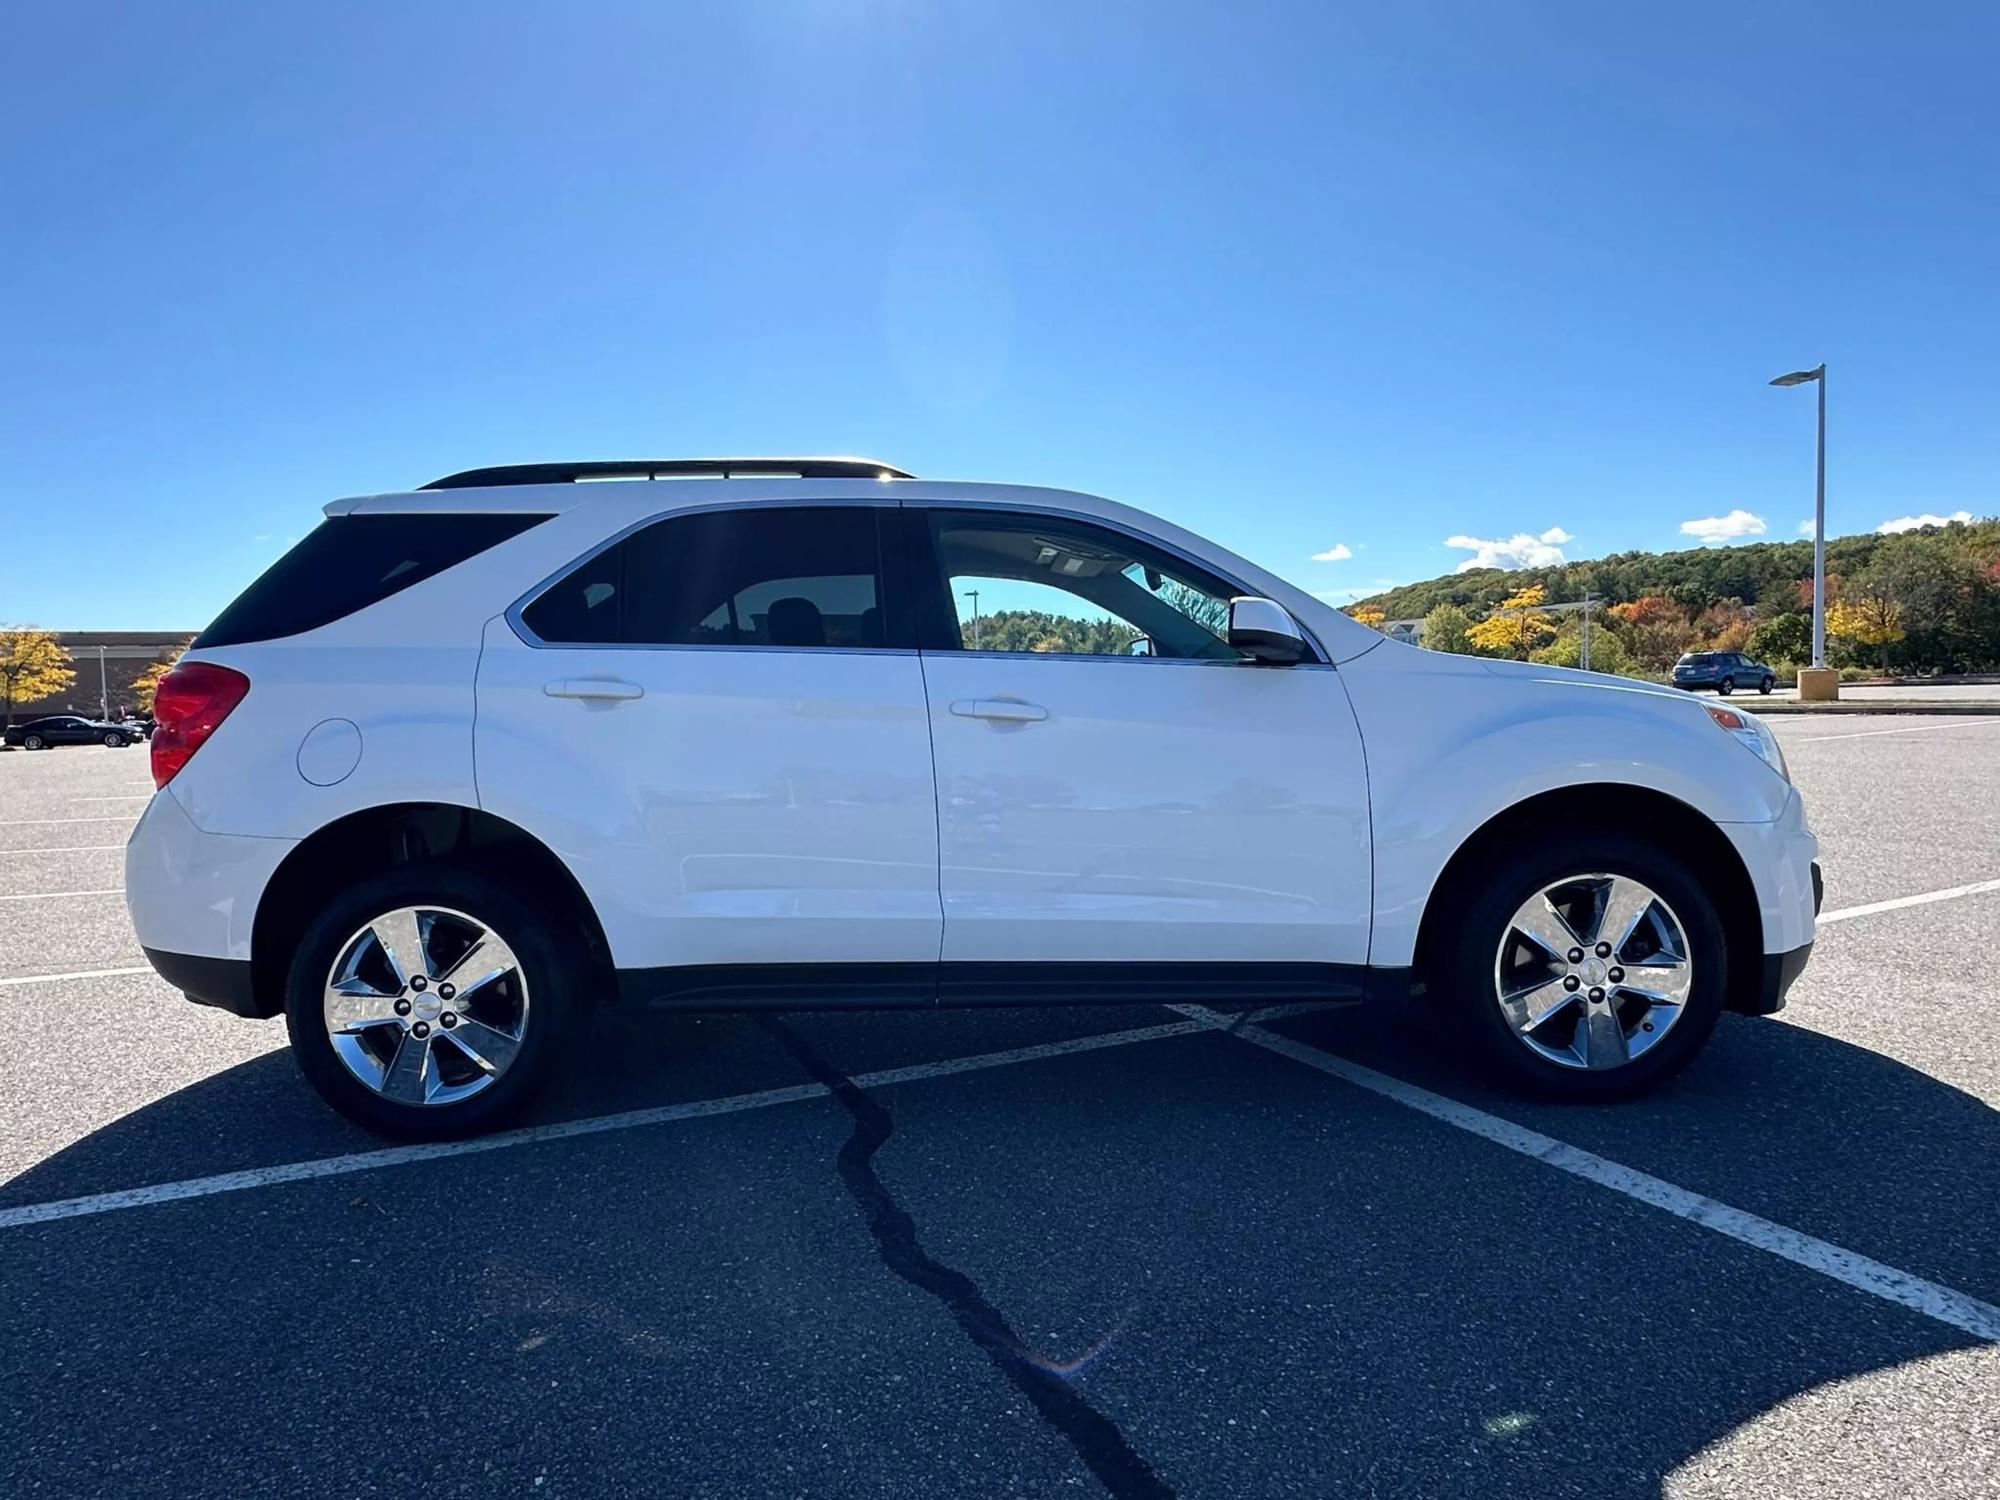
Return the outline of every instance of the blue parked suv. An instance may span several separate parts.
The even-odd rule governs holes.
[[[1771,666],[1753,660],[1741,652],[1711,651],[1684,654],[1675,664],[1672,675],[1674,686],[1692,691],[1711,687],[1725,696],[1740,688],[1755,687],[1761,694],[1769,694],[1775,686],[1775,676]]]

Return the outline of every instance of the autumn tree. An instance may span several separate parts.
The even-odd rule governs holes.
[[[1357,621],[1372,628],[1380,629],[1387,617],[1383,609],[1366,605],[1356,605],[1349,608],[1346,612]]]
[[[1693,641],[1693,626],[1687,612],[1673,599],[1657,594],[1648,594],[1624,603],[1613,605],[1607,612],[1623,636],[1633,662],[1644,671],[1666,672]]]
[[[171,670],[192,643],[192,637],[166,651],[132,681],[132,690],[140,713],[151,713],[160,680]]]
[[[1524,660],[1534,649],[1556,633],[1555,623],[1540,608],[1546,597],[1546,589],[1540,585],[1532,585],[1509,594],[1489,617],[1468,628],[1467,638],[1471,645],[1484,652],[1510,655]]]
[[[67,690],[76,679],[71,656],[51,632],[27,627],[0,630],[0,692],[4,692],[5,722],[12,726],[14,705],[34,702]]]
[[[1719,651],[1742,651],[1747,649],[1755,626],[1755,617],[1737,597],[1715,601],[1706,607],[1695,621],[1695,631],[1704,649]]]
[[[1879,648],[1881,664],[1886,668],[1889,644],[1904,638],[1900,607],[1893,598],[1881,593],[1872,594],[1854,590],[1850,597],[1833,604],[1827,611],[1827,629],[1830,634],[1852,642]]]

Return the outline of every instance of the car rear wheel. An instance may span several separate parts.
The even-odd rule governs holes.
[[[1516,855],[1462,891],[1463,912],[1445,968],[1449,986],[1484,1054],[1512,1081],[1544,1094],[1576,1100],[1634,1096],[1656,1086],[1684,1066],[1706,1041],[1720,1015],[1726,990],[1726,947],[1720,915],[1687,865],[1672,852],[1620,835],[1579,838]]]
[[[580,1029],[588,1005],[587,974],[577,955],[527,901],[486,876],[456,867],[416,865],[375,878],[329,900],[301,941],[290,966],[285,1011],[294,1054],[305,1077],[334,1109],[370,1130],[403,1139],[445,1139],[489,1130],[517,1116],[543,1087]]]
[[[1735,686],[1734,679],[1730,677],[1724,677],[1718,684],[1719,693],[1726,696],[1733,693]]]
[[[22,743],[24,748],[31,751],[45,748],[45,741],[38,735],[31,734],[24,737]]]

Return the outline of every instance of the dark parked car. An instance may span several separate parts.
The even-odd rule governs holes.
[[[126,724],[95,720],[73,715],[54,715],[7,727],[4,732],[5,745],[33,750],[67,744],[102,744],[115,749],[142,737]]]
[[[1741,652],[1726,651],[1691,652],[1680,657],[1673,668],[1672,679],[1675,686],[1689,690],[1713,688],[1725,696],[1740,688],[1755,687],[1758,692],[1769,695],[1775,684],[1775,675],[1771,666],[1753,660]]]

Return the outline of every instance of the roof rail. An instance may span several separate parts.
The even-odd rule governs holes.
[[[765,457],[522,464],[481,468],[454,473],[422,486],[423,490],[570,483],[604,480],[758,477],[791,477],[813,479],[907,479],[915,476],[877,461],[854,457]]]

